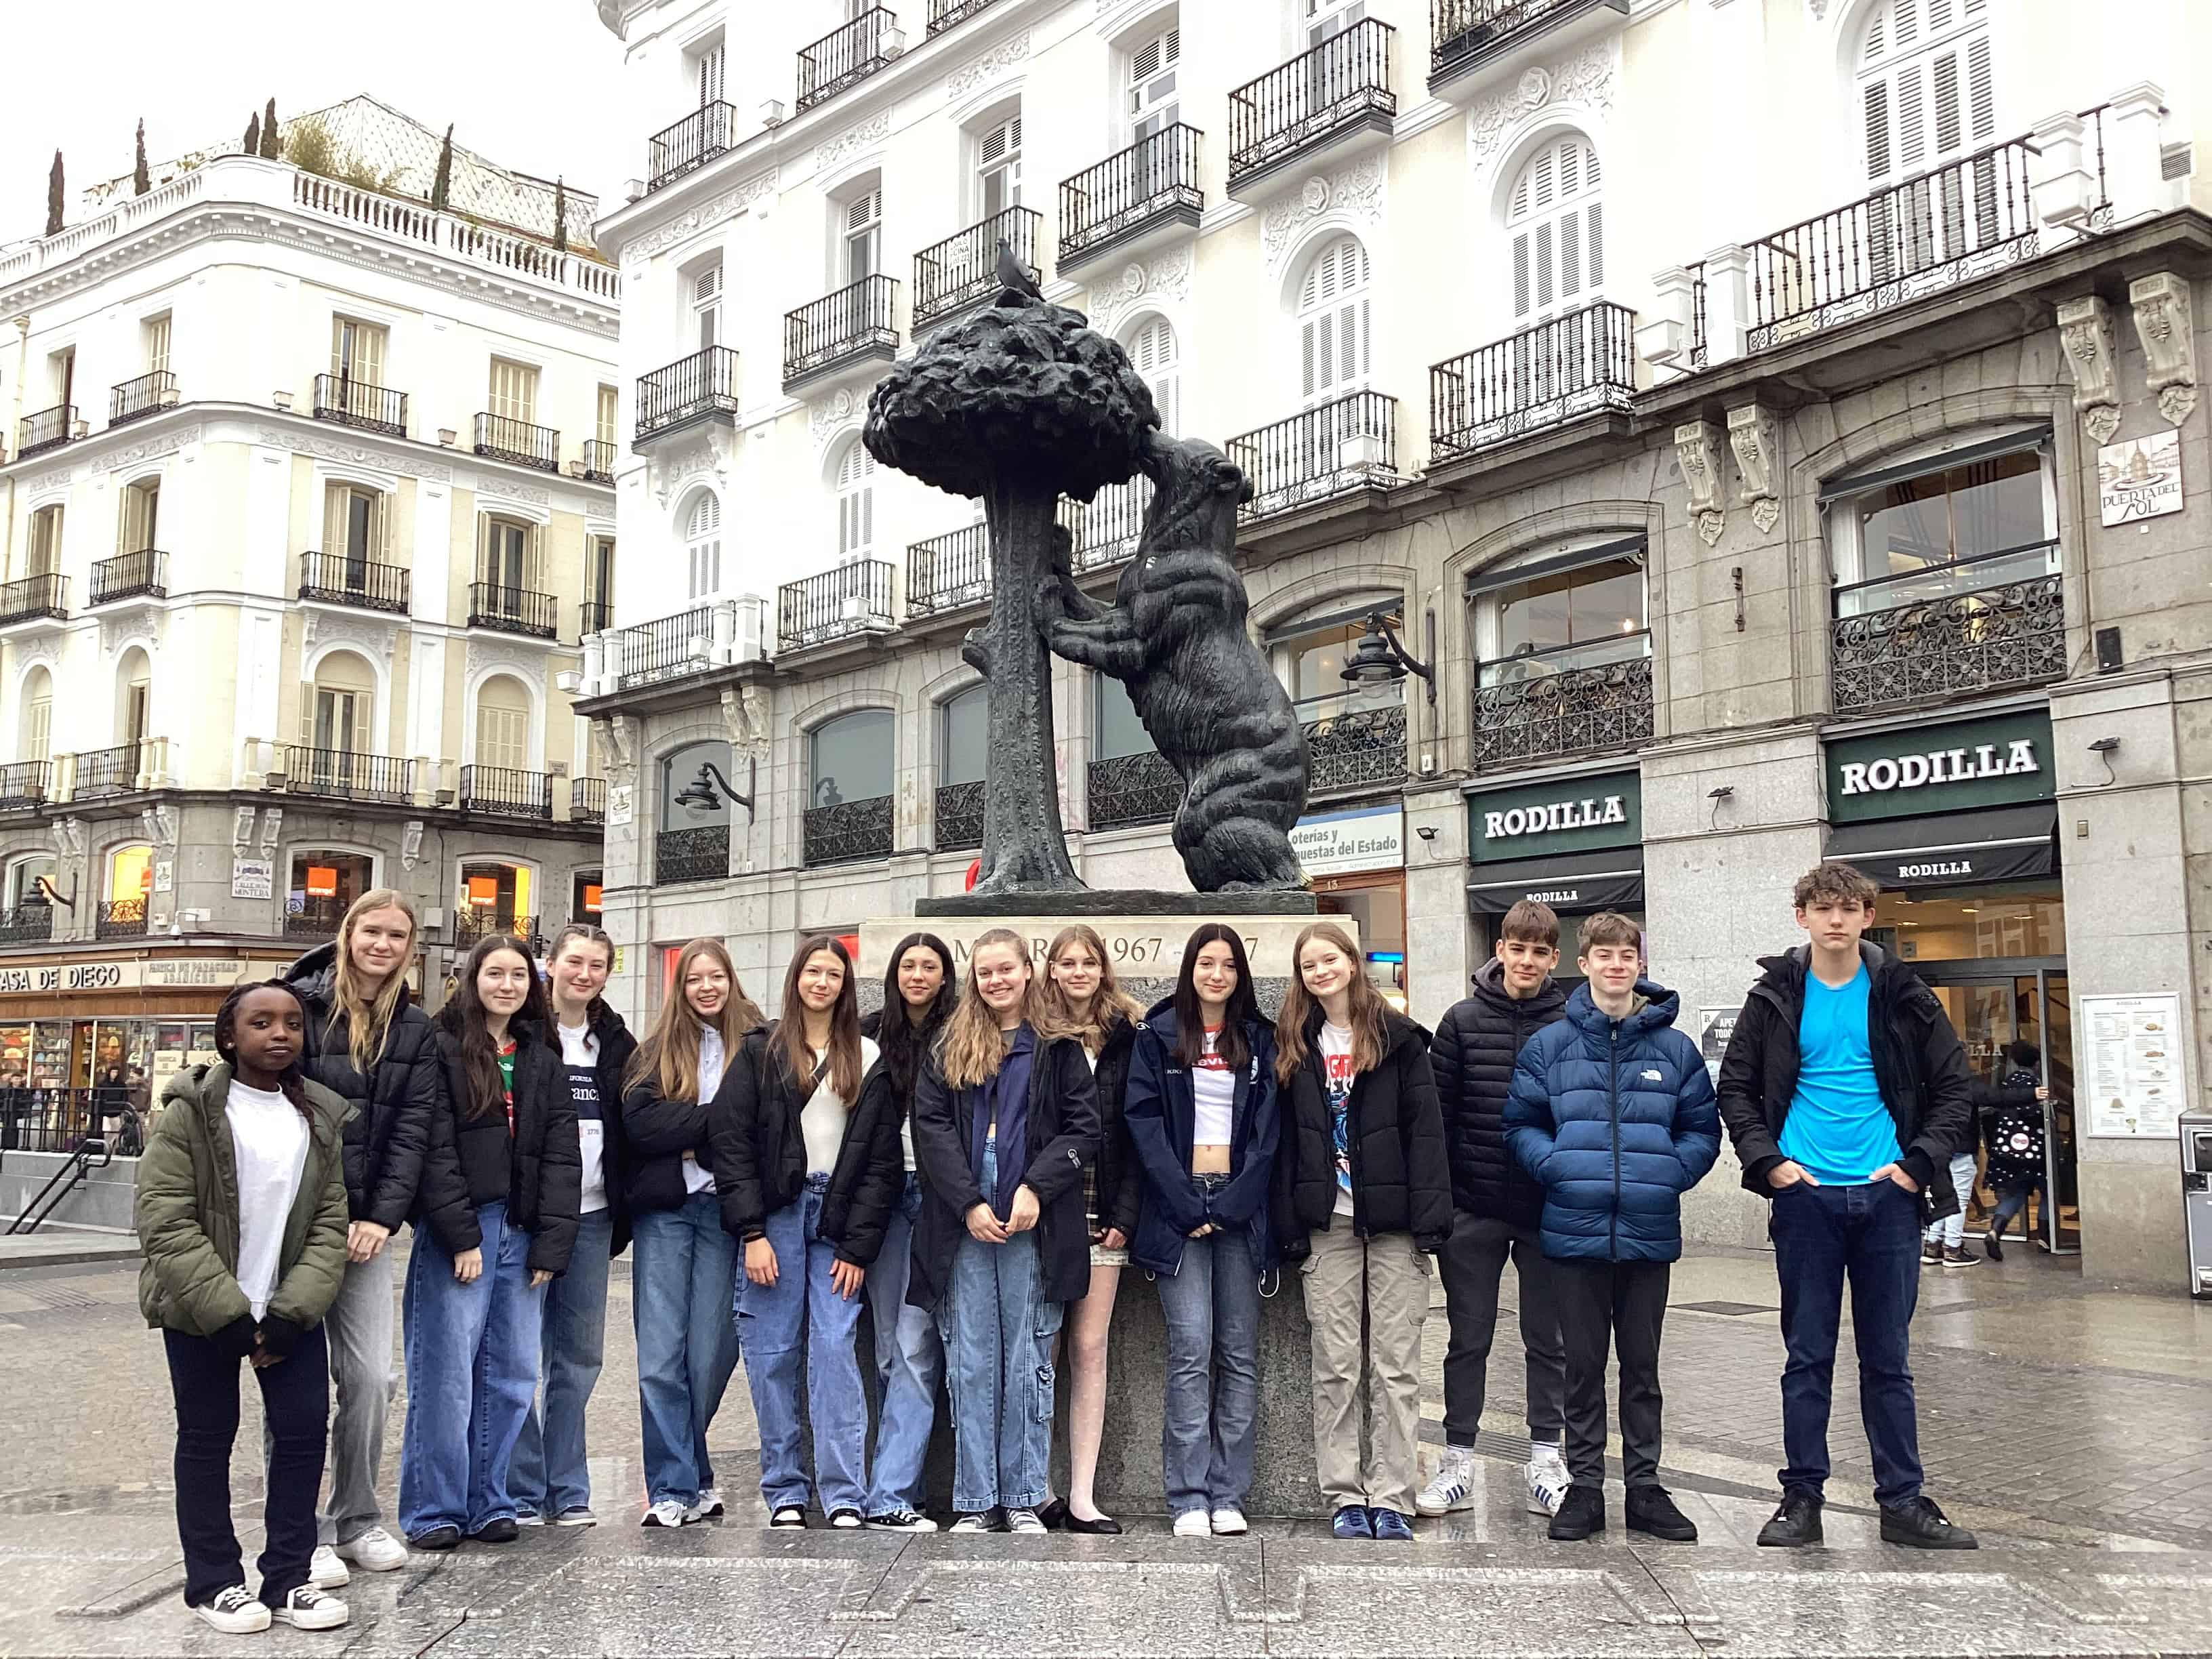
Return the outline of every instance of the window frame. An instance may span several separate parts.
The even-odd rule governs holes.
[[[1819,501],[1826,523],[1832,617],[1865,613],[1853,596],[1873,599],[1881,586],[1916,580],[1935,584],[1943,573],[1979,569],[1997,580],[2026,579],[2062,572],[2060,500],[2053,434],[2039,428],[1923,455],[1849,479],[1821,492]],[[1959,560],[1954,527],[1950,537],[1952,558],[1917,571],[1869,574],[1863,517],[1856,502],[1899,485],[2027,453],[2036,455],[2045,533],[2042,538]],[[1958,595],[1980,590],[1975,586],[1957,586],[1947,591]],[[2038,552],[2043,555],[2040,572],[2027,570]],[[2008,574],[1996,576],[2001,565]],[[1875,611],[1893,608],[1876,604]]]
[[[825,805],[847,805],[859,801],[881,799],[896,793],[897,767],[896,711],[881,706],[844,710],[813,726],[806,733],[807,784],[805,805],[809,810]],[[820,748],[824,736],[841,726],[856,726],[864,721],[872,728],[879,726],[886,734],[885,772],[883,789],[866,794],[854,794],[839,788],[836,802],[823,802],[817,798],[823,781],[836,787],[836,775],[822,775]]]
[[[1541,665],[1547,659],[1593,648],[1607,637],[1643,641],[1642,657],[1648,659],[1655,654],[1649,537],[1641,532],[1627,536],[1602,532],[1491,567],[1469,577],[1465,595],[1470,659],[1477,687],[1500,684],[1504,677],[1493,672],[1517,661],[1531,659]],[[1516,656],[1502,653],[1504,596],[1508,592],[1547,578],[1621,562],[1631,563],[1642,577],[1640,597],[1643,627],[1630,634],[1602,635],[1531,650]],[[1605,658],[1601,665],[1568,663],[1562,671],[1638,659],[1631,655]]]

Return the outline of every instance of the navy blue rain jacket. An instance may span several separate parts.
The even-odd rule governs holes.
[[[1178,1029],[1170,1000],[1154,1007],[1138,1028],[1122,1109],[1143,1177],[1141,1216],[1132,1244],[1132,1261],[1154,1273],[1176,1274],[1188,1235],[1202,1224],[1247,1230],[1254,1266],[1263,1273],[1276,1263],[1267,1202],[1281,1128],[1273,1030],[1262,1022],[1247,1022],[1243,1033],[1250,1054],[1235,1078],[1230,1181],[1206,1200],[1194,1185],[1190,1170],[1194,1133],[1194,1089],[1190,1070],[1176,1055]]]

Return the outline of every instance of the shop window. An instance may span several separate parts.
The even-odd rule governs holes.
[[[1510,569],[1481,582],[1473,596],[1474,635],[1483,686],[1503,685],[1550,674],[1645,658],[1650,654],[1644,552],[1640,541],[1630,550],[1618,544],[1534,562],[1517,575]]]
[[[810,733],[809,805],[816,809],[887,797],[893,793],[895,717],[887,710],[862,710],[829,720]]]
[[[2063,957],[2066,952],[2064,902],[2058,884],[2049,882],[1996,891],[1954,888],[1937,893],[1884,892],[1879,899],[1870,937],[1905,959],[1921,963]]]
[[[572,878],[572,896],[569,918],[574,922],[596,927],[600,926],[603,904],[603,872],[597,869],[578,871]]]
[[[2058,574],[2055,492],[2041,447],[2031,445],[1961,462],[1934,462],[1923,471],[1883,479],[1854,493],[1847,483],[1830,495],[1838,616],[1847,617],[1987,591]]]
[[[349,907],[375,884],[374,859],[363,854],[325,850],[301,850],[292,854],[286,902],[285,931],[288,938],[333,938]]]
[[[507,934],[528,939],[538,928],[538,919],[533,908],[534,873],[529,866],[500,861],[485,860],[464,863],[460,873],[460,887],[455,908],[455,945],[470,947],[484,937]]]

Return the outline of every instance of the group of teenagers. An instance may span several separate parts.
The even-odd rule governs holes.
[[[614,947],[595,927],[565,928],[538,965],[515,939],[478,942],[434,1017],[410,997],[416,915],[388,889],[352,904],[333,943],[226,999],[216,1024],[218,1061],[175,1076],[138,1169],[142,1310],[163,1335],[179,1424],[174,1474],[190,1608],[222,1632],[342,1626],[350,1570],[393,1571],[416,1551],[513,1541],[523,1526],[593,1524],[584,1413],[600,1369],[611,1261],[629,1252],[648,1528],[679,1528],[725,1512],[707,1438],[741,1354],[757,1421],[768,1524],[925,1532],[922,1469],[943,1383],[953,1419],[952,1532],[1120,1532],[1095,1499],[1112,1314],[1126,1269],[1157,1285],[1166,1331],[1162,1474],[1176,1536],[1243,1534],[1258,1413],[1261,1301],[1294,1267],[1310,1328],[1316,1468],[1336,1537],[1409,1540],[1413,1520],[1476,1502],[1475,1442],[1504,1264],[1515,1264],[1528,1378],[1527,1505],[1562,1540],[1603,1528],[1607,1354],[1617,1358],[1627,1526],[1664,1539],[1697,1536],[1659,1481],[1659,1337],[1683,1194],[1711,1169],[1725,1119],[1752,1189],[1771,1198],[1785,1338],[1784,1496],[1761,1544],[1816,1543],[1842,1288],[1849,1279],[1884,1538],[1930,1547],[1973,1546],[1922,1492],[1905,1344],[1923,1224],[1947,1211],[1950,1158],[1971,1119],[1964,1054],[1926,987],[1861,936],[1873,911],[1865,878],[1828,864],[1796,884],[1807,945],[1765,961],[1714,1086],[1671,993],[1645,979],[1637,924],[1609,912],[1582,921],[1572,994],[1555,981],[1560,923],[1541,903],[1514,906],[1472,990],[1430,1033],[1387,1005],[1343,929],[1319,921],[1297,936],[1279,1015],[1262,1015],[1243,939],[1218,923],[1189,935],[1171,994],[1146,1011],[1121,988],[1100,935],[1069,926],[1035,963],[1027,939],[1000,928],[971,941],[963,973],[941,939],[916,932],[890,952],[879,1012],[860,1014],[854,963],[836,937],[807,938],[792,956],[772,1019],[747,996],[720,940],[689,942],[641,1042],[603,1000]],[[258,1591],[248,1592],[229,1506],[241,1360],[263,1392],[268,1478]],[[1421,1330],[1440,1273],[1449,1317],[1443,1456],[1417,1492]],[[393,1376],[393,1234],[411,1225],[399,1322],[408,1385],[394,1538],[377,1492]],[[1050,1492],[1050,1445],[1060,1366],[1067,1367],[1067,1492]],[[863,1297],[873,1324],[874,1444],[857,1338]]]

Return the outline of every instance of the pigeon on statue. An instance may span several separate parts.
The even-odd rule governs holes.
[[[1030,299],[1042,298],[1040,287],[1016,258],[1008,241],[1003,238],[999,240],[995,274],[1002,289]]]

